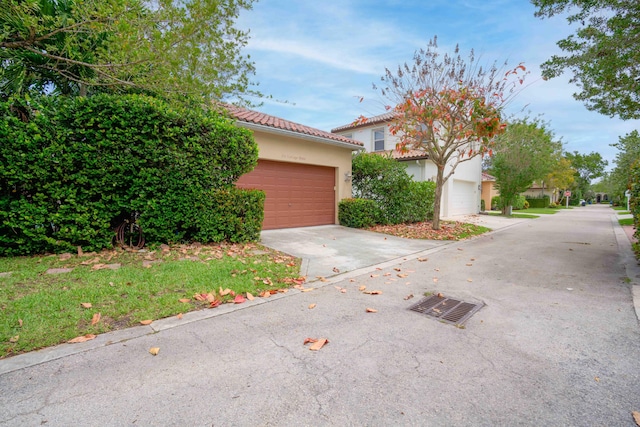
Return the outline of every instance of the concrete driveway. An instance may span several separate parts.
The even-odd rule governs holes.
[[[637,264],[630,261],[629,244],[608,207],[589,206],[519,223],[502,231],[432,250],[426,261],[415,258],[383,263],[313,284],[312,292],[291,291],[277,299],[259,300],[226,309],[207,319],[194,321],[198,313],[186,315],[180,322],[154,322],[156,330],[129,330],[106,335],[100,347],[0,375],[0,424],[10,426],[35,425],[205,425],[298,426],[302,425],[557,426],[635,426],[631,411],[640,411],[640,330],[631,293],[640,286]],[[426,292],[440,292],[451,297],[486,305],[461,327],[446,324],[407,309]],[[328,338],[329,343],[316,352],[303,344],[306,338]],[[158,356],[148,354],[151,347],[160,347]]]

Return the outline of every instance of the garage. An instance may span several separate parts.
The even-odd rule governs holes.
[[[456,180],[454,178],[452,189],[451,209],[448,215],[452,216],[470,214],[474,214],[478,212],[476,183],[470,181]]]
[[[263,229],[272,229],[319,225],[333,224],[335,220],[335,169],[330,167],[263,160],[259,160],[256,168],[251,172],[241,177],[236,185],[240,188],[256,188],[265,191],[266,195]]]

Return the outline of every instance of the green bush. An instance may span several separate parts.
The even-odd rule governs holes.
[[[512,204],[512,210],[518,210],[527,209],[529,206],[529,204],[525,197],[526,196],[518,195]],[[494,196],[492,199],[492,210],[501,210],[505,208],[503,198],[500,196]]]
[[[486,210],[486,206],[485,201],[484,199],[481,199],[481,212],[484,212]]]
[[[357,198],[374,200],[377,207],[377,221],[382,224],[394,224],[423,221],[433,215],[433,204],[435,192],[435,183],[413,181],[406,171],[406,166],[390,157],[372,153],[359,153],[353,157],[352,167],[353,181],[353,194]]]
[[[544,196],[538,197],[527,197],[526,200],[529,204],[529,207],[534,208],[544,208],[550,205],[550,197],[547,195]]]
[[[636,238],[640,239],[640,161],[636,161],[630,168],[629,175],[629,184],[628,184],[630,192],[629,208],[633,216],[633,222],[635,230],[634,235]]]
[[[257,146],[250,131],[235,126],[231,120],[198,109],[178,110],[157,99],[136,95],[121,96],[99,95],[87,98],[48,97],[32,105],[37,113],[26,123],[18,120],[7,103],[0,103],[0,207],[0,255],[12,255],[69,251],[80,245],[86,250],[99,250],[112,244],[114,226],[136,214],[149,244],[190,240],[213,235],[202,230],[196,219],[208,206],[204,201],[216,190],[229,190],[241,175],[253,169],[257,162]],[[236,235],[256,235],[252,231]]]
[[[338,216],[340,225],[355,228],[365,228],[370,227],[376,224],[379,212],[376,202],[370,199],[352,198],[340,200],[338,208]]]

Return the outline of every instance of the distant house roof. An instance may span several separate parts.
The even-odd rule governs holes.
[[[395,150],[377,151],[372,153],[383,155],[391,155],[393,159],[400,160],[415,160],[428,159],[429,155],[425,151],[419,150],[410,150],[403,152],[393,149]]]
[[[289,121],[281,118],[241,107],[230,105],[226,105],[225,107],[231,116],[240,122],[246,124],[248,128],[257,128],[266,131],[271,131],[282,134],[297,134],[308,139],[323,140],[328,143],[333,143],[334,145],[349,146],[353,149],[358,149],[363,146],[363,143],[343,136],[331,133],[307,126]]]
[[[354,129],[391,121],[395,117],[396,113],[392,111],[385,113],[379,115],[367,118],[363,120],[358,120],[358,119],[351,123],[337,127],[331,130],[332,133],[342,132]]]
[[[482,181],[496,181],[496,178],[491,175],[487,174],[489,173],[482,172]]]

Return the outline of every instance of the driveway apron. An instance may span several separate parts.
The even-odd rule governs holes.
[[[441,247],[422,256],[379,267],[348,278],[333,277],[331,283],[315,282],[312,292],[289,291],[284,298],[243,304],[235,311],[0,375],[0,425],[35,425],[217,425],[232,426],[417,425],[440,426],[634,426],[632,411],[640,411],[640,329],[632,303],[631,286],[626,276],[609,207],[589,206],[523,222],[499,232]],[[448,325],[407,309],[427,292],[441,292],[446,296],[486,305],[462,326]],[[305,338],[326,338],[330,341],[316,352],[310,350]],[[151,347],[160,347],[158,356],[148,354]]]

